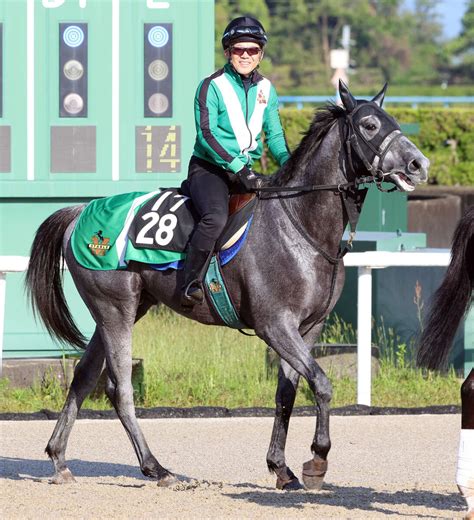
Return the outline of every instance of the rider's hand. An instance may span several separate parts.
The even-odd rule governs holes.
[[[263,184],[261,176],[260,176],[251,170],[246,166],[245,166],[236,174],[243,185],[247,191],[254,191],[259,189]]]

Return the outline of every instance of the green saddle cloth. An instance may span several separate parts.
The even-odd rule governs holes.
[[[117,195],[91,201],[82,212],[71,237],[71,244],[74,255],[79,264],[89,269],[98,270],[107,270],[124,269],[131,260],[151,264],[159,264],[177,261],[185,257],[184,253],[162,250],[136,249],[128,238],[129,228],[136,213],[149,199],[163,190],[158,190],[150,193],[140,192],[135,192]]]

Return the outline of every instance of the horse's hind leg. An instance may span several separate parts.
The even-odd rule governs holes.
[[[278,384],[275,398],[276,404],[275,417],[270,445],[267,455],[267,463],[269,470],[277,475],[277,479],[276,488],[287,490],[301,489],[302,487],[298,479],[286,464],[285,457],[285,448],[290,418],[295,400],[299,378],[299,374],[293,369],[281,358],[278,376]]]
[[[104,364],[104,353],[102,341],[99,334],[96,330],[91,339],[87,348],[75,369],[74,377],[69,390],[66,401],[61,412],[52,435],[45,450],[51,459],[54,465],[55,473],[52,479],[52,483],[61,484],[74,481],[74,477],[68,468],[65,461],[65,453],[69,436],[80,408],[84,400],[90,392],[94,389],[96,385]]]
[[[68,395],[52,435],[45,450],[54,464],[55,472],[51,483],[61,484],[75,481],[73,477],[65,462],[65,455],[68,439],[79,411],[84,400],[95,387],[104,366],[105,354],[102,340],[97,328],[86,349],[74,371],[74,377],[69,390]],[[150,300],[144,299],[139,306],[135,320],[138,321],[147,311],[154,302]]]
[[[167,486],[177,481],[176,477],[160,465],[151,452],[136,419],[131,378],[132,374],[132,356],[131,350],[133,321],[128,321],[126,312],[118,308],[109,306],[107,310],[107,320],[101,324],[100,330],[104,343],[108,376],[106,388],[106,392],[114,407],[131,441],[138,458],[143,475],[157,479],[159,486]]]

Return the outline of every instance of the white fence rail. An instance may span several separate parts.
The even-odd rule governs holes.
[[[348,253],[343,260],[346,267],[358,267],[358,308],[357,331],[357,404],[371,405],[371,330],[372,308],[372,269],[402,266],[447,266],[450,261],[450,250],[437,252],[393,252],[375,251],[359,253]]]
[[[357,404],[371,405],[371,331],[372,309],[372,269],[401,266],[447,266],[450,261],[450,250],[431,252],[392,252],[376,251],[357,253],[348,253],[343,260],[346,267],[358,267],[358,311],[357,334]],[[2,360],[4,328],[4,320],[6,285],[6,272],[22,272],[27,270],[29,258],[18,256],[0,256],[0,364]]]

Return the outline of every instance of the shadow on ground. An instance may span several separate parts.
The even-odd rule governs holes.
[[[66,463],[75,477],[131,477],[137,479],[150,481],[150,479],[142,475],[138,466],[90,461],[71,459]],[[0,478],[4,478],[14,480],[20,480],[26,477],[47,478],[52,476],[54,472],[52,463],[48,460],[39,460],[27,459],[4,457],[0,457]]]
[[[286,510],[302,509],[308,505],[322,505],[345,508],[349,510],[373,512],[385,515],[400,514],[396,507],[402,505],[415,508],[424,507],[444,513],[450,512],[454,515],[465,510],[465,502],[459,494],[438,492],[421,489],[412,489],[393,492],[377,490],[371,487],[355,486],[341,486],[325,483],[321,492],[300,491],[292,492],[282,492],[270,487],[262,486],[251,483],[240,483],[197,481],[196,485],[185,486],[176,491],[185,491],[189,489],[212,487],[227,497],[233,499],[237,503],[244,502]],[[138,484],[122,484],[126,487],[143,487],[144,483],[153,481],[142,475],[137,466],[72,459],[67,464],[75,477],[128,477],[137,480]],[[53,467],[51,461],[4,457],[0,457],[0,478],[12,480],[38,479],[45,480],[53,475]],[[407,509],[403,516],[412,516],[418,518],[433,518],[432,514],[423,515],[417,510],[412,513]],[[190,480],[186,477],[178,475],[179,479]],[[228,493],[229,488],[235,489],[235,493]]]
[[[401,513],[391,510],[389,506],[403,505],[415,507],[423,507],[456,513],[465,510],[465,502],[459,494],[441,493],[420,489],[416,489],[391,492],[378,491],[372,488],[357,486],[353,487],[324,484],[322,491],[317,493],[305,491],[283,493],[275,490],[255,491],[232,493],[222,493],[227,497],[260,505],[286,509],[299,509],[309,504],[341,507],[351,510],[377,512],[386,515]],[[423,515],[418,512],[411,514],[407,511],[407,516],[415,516],[419,518],[433,518],[432,514]]]

